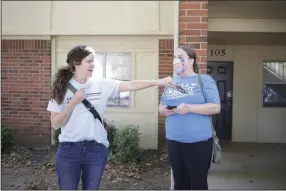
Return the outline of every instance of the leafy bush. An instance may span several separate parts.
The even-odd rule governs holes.
[[[9,126],[5,125],[1,125],[1,151],[7,151],[13,144],[13,135],[12,128]]]
[[[113,122],[109,122],[111,123],[108,123],[107,132],[107,136],[109,143],[109,154],[108,161],[111,162],[115,160],[119,162],[137,162],[140,158],[140,150],[139,146],[140,138],[139,127],[134,125],[128,125],[123,127],[119,129],[117,129]],[[61,130],[59,129],[54,131],[54,139],[57,146],[59,142],[58,138],[61,132]]]
[[[116,159],[116,155],[114,153],[116,152],[112,151],[109,151],[108,158],[108,162],[112,162],[111,163],[115,161]]]
[[[115,154],[116,159],[117,159],[121,162],[137,162],[140,158],[140,150],[139,146],[140,138],[139,127],[134,125],[127,125],[116,132],[115,141],[116,145]]]
[[[114,154],[116,147],[115,137],[116,135],[117,129],[114,124],[113,122],[109,123],[108,124],[107,132],[107,136],[109,143],[109,152],[110,154]]]
[[[58,146],[59,144],[59,136],[61,133],[61,128],[58,128],[60,129],[54,130],[54,134],[53,138],[55,142],[55,145]]]

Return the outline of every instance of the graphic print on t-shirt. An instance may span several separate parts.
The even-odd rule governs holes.
[[[197,85],[197,83],[189,82],[182,82],[184,83],[179,83],[180,86],[188,92],[187,94],[183,93],[182,93],[178,90],[174,88],[168,88],[165,92],[164,97],[167,99],[172,99],[181,98],[186,96],[190,96],[194,95],[194,89]]]
[[[88,101],[95,100],[99,100],[101,98],[101,94],[103,93],[99,92],[96,92],[98,93],[92,93],[86,94],[86,98]]]
[[[95,93],[90,93],[86,94],[86,100],[91,101],[95,100],[99,100],[101,97],[102,92],[101,94],[101,92],[97,92]],[[66,103],[68,104],[72,98],[72,96],[68,96],[66,99]]]

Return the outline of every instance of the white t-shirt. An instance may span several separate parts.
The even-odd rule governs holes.
[[[81,103],[78,103],[74,108],[68,120],[65,125],[61,127],[61,133],[59,136],[59,142],[76,142],[86,140],[94,140],[105,145],[108,148],[109,144],[107,137],[107,133],[100,121],[97,119],[95,120],[91,112]],[[103,120],[103,115],[105,111],[107,102],[109,98],[117,95],[119,88],[121,82],[116,80],[101,78],[103,79],[98,79],[90,80],[85,84],[81,84],[77,82],[72,78],[69,82],[77,89],[85,88],[86,98],[95,108]],[[59,113],[66,107],[68,103],[75,94],[68,89],[65,95],[63,103],[59,105],[55,100],[50,100],[47,109],[48,111],[55,112]]]

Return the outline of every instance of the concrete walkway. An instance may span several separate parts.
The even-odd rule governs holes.
[[[223,153],[223,164],[217,165],[212,164],[212,167],[209,174],[209,189],[223,189],[227,190],[238,189],[273,189],[271,190],[280,189],[286,190],[286,144],[263,144],[241,143],[222,143]]]

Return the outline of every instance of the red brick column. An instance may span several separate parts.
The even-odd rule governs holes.
[[[164,40],[159,40],[159,78],[162,78],[168,76],[172,76],[173,74],[173,58],[174,44],[174,40],[172,39],[162,39]],[[158,123],[158,147],[161,148],[165,143],[165,117],[159,114]],[[162,93],[163,89],[161,86],[159,89],[159,104]]]
[[[208,1],[206,0],[197,1],[185,0],[181,0],[179,4],[179,45],[189,45],[193,47],[196,51],[197,55],[197,62],[199,66],[201,73],[206,73],[207,57],[207,48],[208,40],[207,42],[208,30]],[[173,54],[173,40],[159,40],[159,76],[160,78],[164,77],[168,75],[172,75],[173,70],[172,66]],[[159,147],[165,144],[165,129],[164,124],[165,118],[159,115],[158,130],[158,139]],[[161,96],[162,90],[163,89],[159,89],[159,100]]]
[[[180,1],[179,8],[179,41],[180,45],[186,44],[191,46],[196,49],[197,57],[197,62],[202,73],[206,73],[207,55],[207,48],[208,42],[207,44],[208,28],[208,1],[206,0],[196,1],[187,0],[183,1]]]
[[[51,44],[50,40],[2,40],[2,68],[1,72],[2,78],[2,124],[9,125],[13,128],[14,136],[17,142],[25,145],[38,144],[36,145],[50,144],[51,137],[50,114],[46,110],[49,98],[51,79]]]
[[[190,45],[196,50],[197,58],[197,62],[199,66],[201,73],[206,73],[207,57],[207,47],[208,25],[208,0],[195,1],[187,0],[183,0],[185,1],[180,1],[179,6],[179,45]],[[174,183],[172,173],[171,176],[171,189],[173,189]]]

